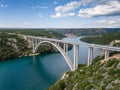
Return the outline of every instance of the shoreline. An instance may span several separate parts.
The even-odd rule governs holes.
[[[57,51],[53,52],[50,52],[46,54],[35,53],[31,53],[28,55],[23,55],[16,57],[5,59],[1,59],[0,62],[4,61],[8,61],[12,59],[14,59],[26,57],[33,56],[42,55],[46,55],[56,53],[61,53],[59,51],[55,52]],[[68,50],[68,51],[72,49],[73,47],[69,49]]]

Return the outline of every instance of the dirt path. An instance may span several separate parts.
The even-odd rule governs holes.
[[[101,60],[101,64],[102,63],[114,58],[120,60],[120,54],[116,54],[110,57],[106,60]]]

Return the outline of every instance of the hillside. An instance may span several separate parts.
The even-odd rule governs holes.
[[[19,56],[26,55],[28,55],[31,51],[31,47],[30,49],[27,45],[27,41],[24,40],[24,38],[20,37],[17,35],[12,35],[5,33],[0,33],[0,60],[2,60],[10,58],[15,58]]]
[[[103,45],[107,45],[111,43],[114,45],[115,46],[119,46],[120,44],[120,32],[116,33],[112,33],[98,36],[92,36],[81,38],[81,40],[88,43],[99,44]],[[116,40],[118,41],[115,41]],[[114,43],[112,43],[112,42],[113,42]]]
[[[0,34],[0,61],[7,60],[7,59],[21,57],[26,56],[33,55],[32,48],[32,47],[27,40],[25,40],[22,36],[16,35],[18,34],[22,34],[29,35],[38,36],[45,37],[56,38],[60,39],[64,36],[63,35],[55,32],[41,31],[25,30],[7,30],[5,31],[1,31]],[[43,44],[42,44],[41,48],[40,46],[36,54],[45,54],[58,52],[53,46],[47,43]],[[70,44],[68,48],[71,49],[72,47]],[[61,47],[63,47],[63,44],[60,44]],[[15,34],[8,34],[10,33],[17,33]]]
[[[67,72],[64,78],[64,79],[59,80],[59,81],[49,88],[49,90],[120,90],[120,56],[119,59],[116,59],[112,58],[112,59],[107,61],[107,62],[102,63],[100,62],[101,58],[102,57],[98,57],[94,59],[94,63],[90,66],[88,67],[85,65],[79,65],[78,69],[76,71],[72,72]]]
[[[84,29],[86,28],[83,28],[79,29],[55,29],[54,31],[64,34],[69,34],[69,33],[73,34],[77,36],[81,36],[92,35],[99,35],[107,33],[104,31],[105,30],[94,28],[88,28]]]
[[[0,29],[0,33],[1,32],[13,33],[27,35],[38,36],[52,38],[59,38],[60,39],[64,37],[64,35],[58,32],[52,31],[48,31],[44,29]]]
[[[99,35],[111,33],[120,32],[120,28],[72,28],[74,29],[68,28],[70,29],[52,29],[50,30],[54,31],[64,34],[71,34],[69,33],[76,35],[76,36],[80,36],[93,35]]]
[[[3,60],[9,59],[10,58],[14,58],[18,57],[27,56],[31,54],[32,54],[32,46],[29,46],[28,41],[27,41],[22,37],[21,37],[16,34],[23,34],[28,35],[39,36],[43,37],[58,38],[62,38],[63,36],[64,35],[54,32],[50,32],[42,30],[20,30],[12,29],[14,30],[8,29],[6,30],[0,30],[0,61]],[[50,53],[55,51],[51,45],[50,44],[46,44],[39,48],[38,53],[43,54],[45,54]],[[9,33],[17,33],[15,34],[7,34]]]

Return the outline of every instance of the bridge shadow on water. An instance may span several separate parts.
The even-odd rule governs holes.
[[[33,56],[33,58],[31,62],[29,62],[29,64],[31,67],[31,69],[34,69],[38,75],[42,77],[42,78],[46,78],[44,79],[48,81],[45,82],[49,82],[49,78],[50,79],[54,80],[51,78],[55,78],[51,75],[49,74],[51,73],[47,72],[49,71],[44,68],[44,64],[42,64],[41,60],[42,62],[41,58],[38,57],[40,56]]]
[[[31,73],[34,73],[37,77],[37,78],[39,81],[40,85],[42,85],[40,89],[41,90],[42,90],[42,88],[48,87],[54,83],[58,80],[59,80],[63,73],[67,70],[69,70],[66,62],[64,61],[66,60],[62,60],[65,58],[62,58],[62,56],[58,53],[56,54],[52,54],[52,55],[50,54],[51,56],[54,55],[53,56],[55,55],[57,57],[56,55],[58,55],[60,58],[59,57],[57,61],[56,59],[54,60],[46,60],[46,62],[43,58],[47,57],[46,56],[42,56],[38,55],[39,56],[33,56],[29,63],[28,64],[29,68],[30,66]],[[67,69],[63,69],[64,67],[64,65],[67,66]],[[62,68],[58,68],[61,66],[63,66]],[[66,64],[62,64],[63,62]],[[60,63],[61,61],[62,63]],[[54,66],[53,64],[54,62]],[[44,88],[43,90],[45,90]],[[48,56],[49,58],[49,55]],[[46,63],[47,62],[49,63]]]

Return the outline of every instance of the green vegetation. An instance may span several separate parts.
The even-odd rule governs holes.
[[[14,58],[20,56],[27,55],[31,52],[31,48],[27,47],[27,43],[28,45],[27,41],[25,41],[22,37],[18,37],[20,36],[14,34],[14,35],[9,34],[5,33],[0,33],[0,60],[2,60],[10,58]]]
[[[91,66],[87,67],[87,65],[79,65],[78,69],[76,71],[72,72],[67,72],[64,78],[55,83],[54,85],[49,88],[49,90],[120,90],[120,60],[114,59],[108,60],[107,62],[101,63],[100,61],[103,57],[103,56],[101,57],[97,57],[93,60],[93,64]],[[120,45],[119,40],[120,42],[120,34],[119,32],[117,33],[111,33],[103,35],[95,36],[85,37],[80,40],[82,40],[89,43],[108,45],[109,44],[113,44],[114,46],[118,46]],[[117,44],[116,42],[115,40],[117,40]],[[112,53],[109,55],[112,55],[113,51]]]
[[[82,41],[89,43],[99,44],[106,45],[110,44],[110,43],[115,46],[119,46],[120,44],[120,32],[116,33],[112,33],[103,35],[95,36],[92,37],[92,36],[81,38]],[[115,41],[116,40],[118,41]]]
[[[26,35],[37,36],[45,37],[52,38],[59,38],[60,39],[64,37],[65,36],[57,32],[53,31],[49,31],[42,29],[19,29],[21,30],[17,29],[11,29],[3,30],[5,29],[1,30],[0,31],[1,32],[13,33]]]
[[[55,29],[51,31],[53,31],[60,32],[58,33],[66,34],[70,33],[76,35],[77,36],[81,36],[94,35],[99,35],[111,33],[120,32],[120,28],[74,28],[70,29],[72,28],[66,29],[67,28],[63,29]]]
[[[78,69],[76,71],[72,72],[67,72],[65,77],[64,78],[64,79],[59,80],[59,81],[49,88],[49,90],[119,90],[120,88],[120,60],[112,59],[106,62],[102,63],[100,61],[101,57],[98,57],[94,59],[93,65],[92,65],[88,67],[85,65],[79,65]]]
[[[24,37],[17,35],[19,34],[30,35],[37,36],[46,37],[55,38],[59,38],[59,39],[63,37],[63,35],[55,32],[53,31],[54,32],[49,31],[51,32],[44,30],[46,31],[42,30],[1,30],[0,33],[0,61],[10,59],[8,58],[13,58],[27,56],[33,54],[32,49],[32,47],[28,41],[23,38]],[[39,48],[37,52],[40,54],[46,54],[51,53],[58,52],[53,46],[47,43],[43,44],[39,47]],[[69,49],[73,48],[71,47],[73,46],[69,45]],[[63,47],[63,44],[60,43],[60,46]],[[15,33],[13,34],[10,33]]]
[[[98,35],[105,34],[107,32],[105,30],[96,28],[88,28],[84,29],[86,28],[83,28],[79,29],[55,29],[54,31],[64,34],[68,34],[69,33],[73,34],[77,36],[81,36],[92,35]]]

